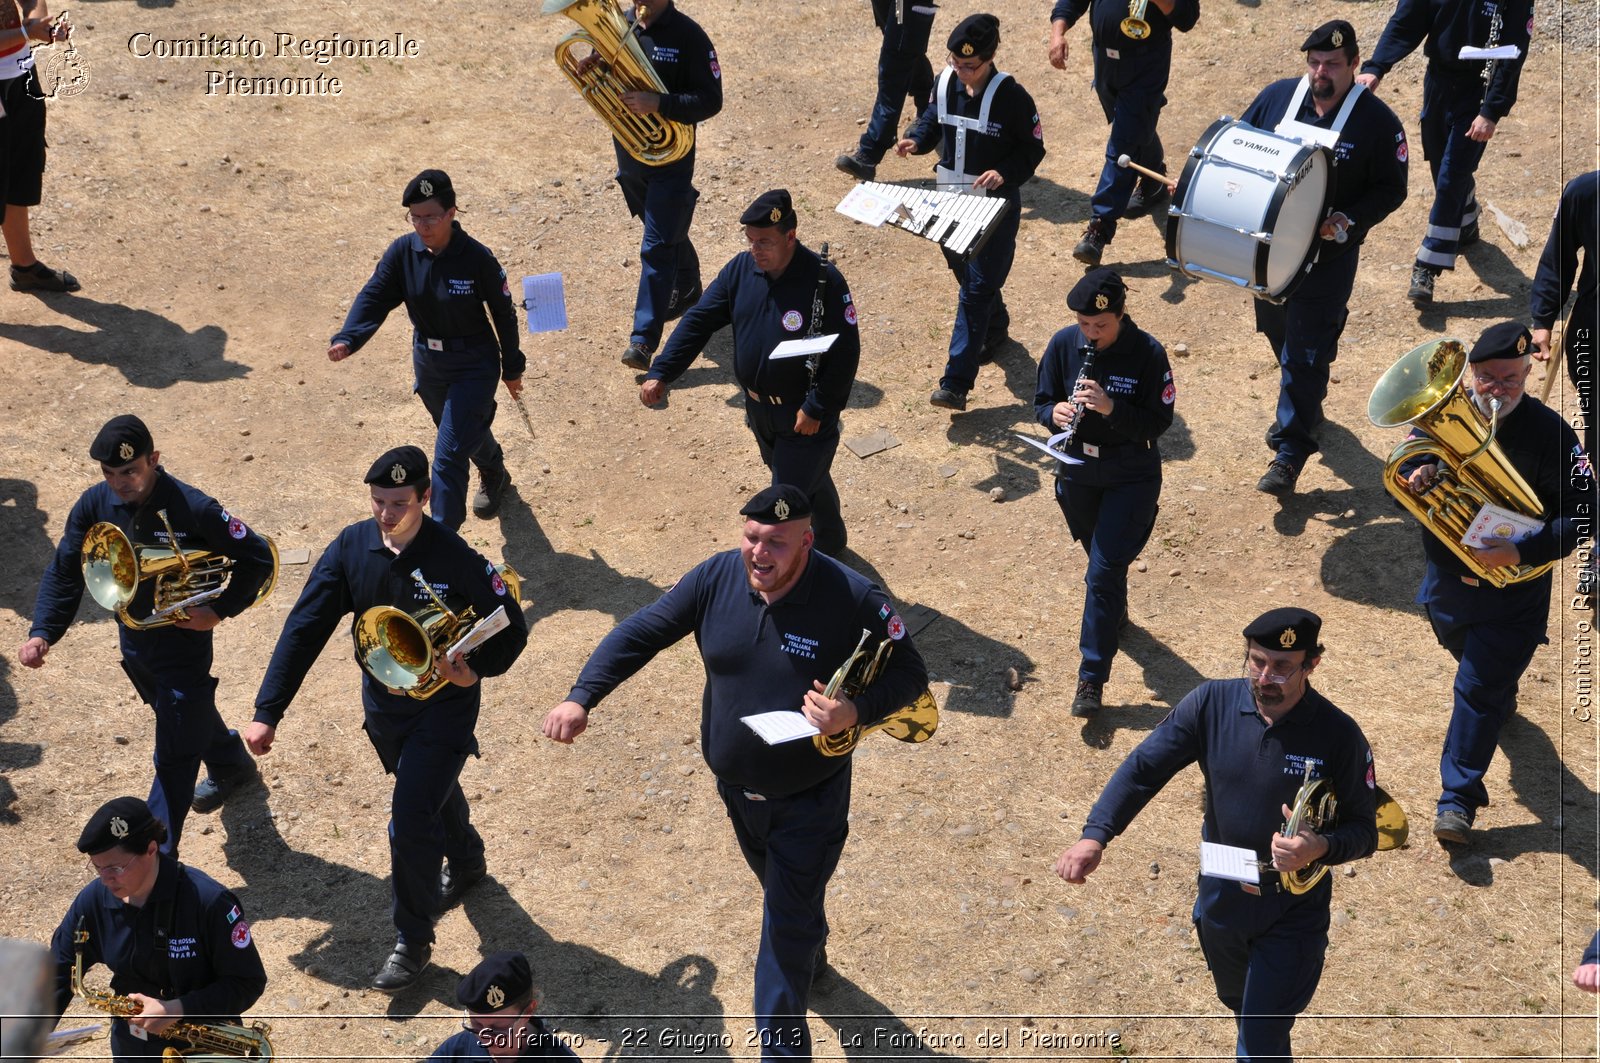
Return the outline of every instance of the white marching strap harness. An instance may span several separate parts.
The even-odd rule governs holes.
[[[1340,132],[1347,121],[1359,96],[1365,91],[1365,86],[1358,82],[1353,83],[1330,128],[1324,128],[1300,121],[1295,117],[1299,112],[1310,89],[1310,74],[1303,76],[1282,117],[1273,130],[1278,135],[1320,145],[1332,151],[1336,148]]]
[[[981,195],[988,194],[983,190],[976,190],[971,187],[977,176],[966,172],[966,141],[969,131],[987,135],[989,129],[989,117],[992,103],[1000,84],[1011,77],[1008,73],[996,71],[983,94],[978,115],[974,118],[949,113],[948,104],[950,83],[954,77],[954,69],[947,66],[940,76],[936,89],[937,119],[939,124],[954,127],[954,168],[936,165],[935,172],[939,189]],[[958,84],[957,91],[965,91]]]

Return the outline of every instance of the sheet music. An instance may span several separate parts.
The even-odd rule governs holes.
[[[1064,438],[1066,433],[1062,432],[1051,436],[1047,441],[1041,441],[1035,438],[1015,432],[1016,438],[1042,451],[1056,459],[1070,465],[1084,464],[1083,460],[1072,456],[1064,451],[1057,448]]]
[[[1505,539],[1514,543],[1519,542],[1543,529],[1544,522],[1490,503],[1485,503],[1476,515],[1460,541],[1464,545],[1477,548],[1483,547],[1485,538]]]
[[[769,745],[775,745],[821,734],[819,729],[808,722],[802,713],[792,710],[782,710],[741,717],[742,721]]]
[[[826,334],[813,337],[808,337],[780,342],[769,355],[769,360],[775,360],[808,356],[814,353],[823,353],[829,350],[840,334]]]
[[[1200,871],[1202,875],[1249,883],[1260,883],[1260,872],[1255,851],[1249,849],[1202,841],[1200,847]]]
[[[1513,44],[1508,44],[1491,48],[1483,47],[1461,46],[1457,59],[1465,61],[1513,59],[1519,57],[1521,53],[1519,47]]]
[[[858,221],[874,226],[880,226],[895,210],[897,202],[893,197],[880,193],[868,184],[858,184],[849,191],[836,207],[837,212]]]
[[[475,624],[470,630],[447,649],[445,655],[447,659],[455,656],[459,653],[467,653],[481,645],[495,634],[509,626],[509,621],[503,604],[482,620]]]
[[[569,326],[564,296],[562,273],[549,273],[524,277],[522,283],[527,325],[532,334],[564,330]]]

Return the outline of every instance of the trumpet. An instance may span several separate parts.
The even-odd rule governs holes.
[[[849,754],[866,734],[881,731],[900,741],[914,743],[925,742],[938,728],[938,708],[931,691],[925,689],[913,702],[892,712],[882,719],[867,725],[856,724],[834,735],[814,735],[814,747],[825,756],[835,757]],[[884,639],[872,652],[866,647],[872,633],[869,629],[863,629],[860,640],[851,655],[836,671],[823,692],[825,697],[832,699],[840,695],[855,698],[879,676],[892,648],[892,640]]]
[[[394,606],[374,606],[362,612],[353,631],[359,663],[377,681],[412,698],[425,701],[449,682],[438,665],[448,649],[480,619],[470,605],[458,613],[451,610],[416,568],[410,576],[426,593],[429,602],[412,615]],[[495,574],[506,584],[509,600],[515,608],[520,598],[520,577],[508,563],[495,566]]]
[[[1148,4],[1148,0],[1130,0],[1128,16],[1121,21],[1120,30],[1127,37],[1134,40],[1142,40],[1150,36],[1151,30],[1150,24],[1144,18]]]
[[[235,561],[211,550],[184,550],[177,548],[177,538],[164,508],[157,513],[167,531],[169,547],[135,545],[117,525],[103,521],[91,526],[82,546],[82,571],[86,588],[99,604],[115,613],[124,625],[133,630],[149,630],[190,619],[186,610],[222,595]],[[272,571],[249,604],[254,605],[266,598],[275,587],[279,566],[278,548],[270,537],[262,536],[271,551]],[[142,582],[153,581],[152,612],[141,620],[132,616],[129,610]]]

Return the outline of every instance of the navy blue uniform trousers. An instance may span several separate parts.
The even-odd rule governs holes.
[[[155,816],[168,824],[169,836],[161,851],[176,854],[202,762],[212,778],[225,780],[252,769],[253,761],[236,732],[228,729],[216,707],[215,692],[218,682],[210,673],[214,656],[211,633],[165,628],[147,633],[121,631],[122,665],[139,696],[155,712],[156,728],[153,759],[155,775],[147,802]]]
[[[1359,247],[1319,262],[1283,304],[1274,304],[1258,299],[1255,304],[1257,330],[1266,336],[1278,355],[1280,367],[1280,391],[1275,421],[1267,436],[1268,445],[1298,472],[1319,447],[1313,433],[1324,419],[1322,405],[1327,392],[1331,365],[1338,354],[1338,342],[1345,326],[1359,258]]]
[[[1080,679],[1106,683],[1118,645],[1119,628],[1127,607],[1127,570],[1148,541],[1156,519],[1161,480],[1157,479],[1116,485],[1088,485],[1056,479],[1056,499],[1074,539],[1083,546],[1088,557],[1084,579],[1086,590],[1080,634]]]
[[[1430,168],[1435,191],[1428,224],[1416,263],[1435,269],[1453,269],[1459,251],[1462,228],[1478,219],[1474,174],[1488,144],[1469,139],[1466,133],[1479,113],[1483,99],[1483,82],[1475,75],[1462,78],[1437,75],[1431,68],[1425,75],[1420,131],[1424,154]]]
[[[1244,892],[1236,882],[1201,876],[1193,920],[1221,1002],[1235,1013],[1237,1032],[1236,1053],[1240,1061],[1270,1058],[1292,1059],[1290,1034],[1298,1014],[1308,1006],[1320,979],[1326,951],[1332,876],[1328,875],[1304,895],[1283,892],[1252,895]],[[1264,881],[1277,881],[1277,873],[1264,871]]]
[[[1165,99],[1164,89],[1168,79],[1167,61],[1156,63],[1141,55],[1128,62],[1109,58],[1098,47],[1094,49],[1094,86],[1107,121],[1111,124],[1101,177],[1091,200],[1092,213],[1108,242],[1116,234],[1117,220],[1123,217],[1139,175],[1134,169],[1118,167],[1117,158],[1124,153],[1131,161],[1158,172],[1165,172],[1164,151],[1156,128]]]
[[[492,334],[485,334],[481,341],[450,341],[464,345],[460,351],[434,352],[419,342],[413,346],[414,389],[438,429],[432,466],[432,516],[454,531],[465,522],[469,482],[469,460],[487,479],[498,479],[504,468],[503,450],[490,431],[497,408],[495,397],[500,378],[500,351]]]
[[[700,262],[688,234],[699,192],[692,186],[694,155],[666,166],[651,166],[638,162],[616,144],[618,167],[616,179],[631,214],[642,219],[643,233],[640,250],[641,270],[631,340],[653,353],[658,347],[674,290],[685,296],[700,284]]]
[[[764,887],[761,939],[756,962],[754,996],[756,1027],[768,1043],[761,1044],[762,1059],[811,1056],[811,1041],[806,1021],[806,1004],[813,975],[829,931],[824,906],[827,884],[838,864],[848,833],[851,768],[848,761],[843,769],[811,788],[788,797],[754,799],[742,788],[719,781],[718,788],[745,860]]]
[[[949,357],[939,386],[962,393],[971,391],[978,374],[982,352],[990,335],[1000,335],[1008,330],[1010,317],[1001,291],[1012,267],[1020,221],[1020,194],[1012,190],[1010,205],[997,223],[989,240],[980,252],[968,259],[942,248],[947,263],[959,285],[958,308],[950,345]]]
[[[882,37],[877,70],[877,94],[869,123],[859,142],[859,154],[876,165],[899,140],[899,122],[907,96],[913,99],[918,119],[930,103],[935,77],[926,54],[935,13],[917,13],[911,0],[906,1],[904,23],[887,18],[881,27]]]
[[[789,484],[805,492],[813,507],[812,521],[816,549],[831,556],[845,547],[847,535],[840,508],[840,498],[831,476],[831,464],[840,442],[840,423],[836,417],[824,422],[815,434],[807,436],[793,431],[798,404],[772,405],[747,398],[745,403],[747,423],[756,439],[762,461],[771,470],[773,484]]]

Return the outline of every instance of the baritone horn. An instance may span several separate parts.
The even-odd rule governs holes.
[[[412,579],[426,592],[427,604],[412,615],[394,606],[374,606],[361,613],[353,631],[358,659],[362,667],[384,686],[418,700],[428,699],[449,681],[438,666],[449,647],[481,620],[470,605],[459,612],[451,611],[418,570],[411,572]],[[505,583],[508,600],[514,608],[520,608],[520,577],[508,563],[494,566],[495,575]]]
[[[834,735],[814,735],[814,747],[825,756],[834,757],[849,754],[866,734],[881,731],[902,742],[921,743],[933,735],[938,728],[938,708],[931,691],[925,689],[914,701],[893,711],[881,720],[866,725],[856,724]],[[879,676],[893,647],[892,639],[883,639],[874,651],[867,648],[872,632],[864,628],[854,652],[837,670],[824,691],[824,696],[831,699],[841,695],[855,698]]]
[[[545,0],[542,9],[544,14],[564,13],[580,26],[557,43],[554,54],[559,69],[612,132],[627,153],[646,165],[660,166],[681,160],[694,146],[694,126],[671,121],[658,114],[634,114],[623,101],[623,94],[634,90],[666,94],[666,88],[615,0]],[[587,45],[600,60],[579,73],[583,62],[572,53],[579,44]]]
[[[1486,420],[1462,386],[1467,356],[1462,341],[1444,338],[1418,346],[1395,363],[1377,382],[1369,399],[1368,416],[1377,427],[1392,428],[1411,425],[1425,436],[1401,443],[1391,454],[1384,469],[1384,486],[1399,502],[1478,576],[1499,588],[1537,578],[1552,568],[1555,562],[1485,567],[1461,541],[1486,503],[1539,520],[1545,508],[1530,485],[1505,456],[1496,442],[1499,402],[1493,401],[1494,414]],[[1400,467],[1417,459],[1437,460],[1440,474],[1428,488],[1412,492]]]
[[[1143,40],[1151,35],[1151,27],[1144,17],[1148,4],[1148,0],[1130,0],[1128,16],[1121,21],[1120,30],[1127,37],[1134,40]]]
[[[211,550],[186,550],[169,548],[178,541],[164,509],[157,514],[168,532],[168,547],[134,544],[117,525],[102,521],[90,527],[81,550],[84,585],[99,604],[115,613],[124,625],[133,630],[149,630],[190,619],[186,609],[209,601],[223,594],[235,561]],[[148,580],[153,584],[152,612],[144,619],[135,619],[128,610],[142,583]],[[266,598],[275,586],[279,568],[278,548],[270,537],[262,536],[271,551],[272,571],[249,604],[254,605]]]

